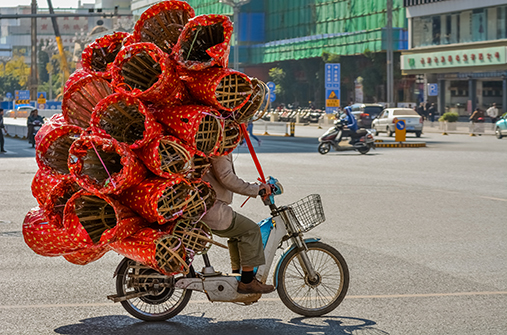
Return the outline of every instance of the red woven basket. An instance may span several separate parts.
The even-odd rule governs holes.
[[[82,66],[85,71],[92,73],[97,76],[107,79],[111,79],[111,74],[110,70],[115,59],[122,46],[123,40],[131,34],[124,32],[116,32],[112,34],[103,36],[86,46],[82,53]]]
[[[173,49],[173,53],[178,65],[186,69],[197,71],[212,67],[218,67],[227,68],[230,49],[230,42],[233,30],[232,24],[227,16],[211,14],[212,15],[201,15],[194,18],[189,21],[183,30],[176,44]]]
[[[160,136],[162,132],[162,126],[156,122],[154,117],[140,100],[121,93],[117,93],[107,97],[99,102],[94,111],[91,118],[90,125],[93,134],[99,135],[104,133],[112,137],[118,141],[127,145],[132,149],[138,149],[144,146],[156,137]]]

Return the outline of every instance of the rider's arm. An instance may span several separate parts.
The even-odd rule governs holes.
[[[258,195],[261,186],[255,183],[247,182],[237,176],[235,173],[232,161],[232,156],[230,153],[229,155],[218,157],[211,157],[211,168],[213,169],[213,173],[216,179],[226,188],[232,192],[247,196],[254,197]]]

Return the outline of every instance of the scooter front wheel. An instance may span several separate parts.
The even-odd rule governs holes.
[[[326,314],[334,310],[343,300],[347,292],[349,283],[349,272],[348,267],[342,255],[334,248],[326,244],[319,242],[311,242],[307,244],[308,251],[306,251],[308,258],[312,265],[316,274],[316,278],[310,278],[300,255],[301,251],[295,248],[288,253],[281,262],[277,277],[277,290],[281,300],[286,306],[294,312],[303,316],[314,317]]]
[[[328,153],[330,151],[331,145],[329,142],[323,142],[319,144],[318,148],[318,152],[323,155]]]
[[[139,294],[151,290],[152,294],[135,297],[120,302],[128,313],[137,318],[146,321],[162,321],[174,317],[182,311],[190,299],[192,294],[191,290],[176,289],[172,284],[177,280],[178,276],[164,276],[155,270],[127,258],[124,258],[117,268],[116,289],[118,296],[125,296]],[[192,276],[193,270],[192,268],[187,276]],[[159,288],[153,288],[154,285],[159,286]]]

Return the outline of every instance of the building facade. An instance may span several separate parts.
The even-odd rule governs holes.
[[[439,112],[450,111],[457,112],[463,116],[469,115],[476,108],[486,109],[494,103],[505,113],[507,104],[507,3],[503,0],[405,0],[409,32],[409,50],[402,52],[401,61],[402,73],[406,75],[424,75],[427,85],[423,85],[426,101],[437,101]],[[429,92],[429,84],[438,84],[438,92]],[[431,97],[431,93],[436,93],[435,98]]]

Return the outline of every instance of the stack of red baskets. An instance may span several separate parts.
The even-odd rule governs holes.
[[[242,135],[240,125],[267,107],[267,90],[265,84],[240,72],[227,69],[233,25],[225,15],[203,15],[195,17],[194,11],[186,2],[171,0],[155,4],[141,16],[132,33],[117,33],[99,38],[84,49],[82,56],[83,69],[75,72],[66,83],[62,105],[63,114],[57,114],[44,124],[36,138],[36,157],[39,169],[32,183],[32,192],[39,205],[27,214],[23,227],[25,241],[38,255],[63,257],[74,264],[86,264],[102,257],[107,251],[112,250],[166,274],[186,273],[195,254],[206,251],[213,242],[210,230],[200,219],[215,202],[215,194],[210,185],[200,178],[208,171],[209,157],[230,154],[240,142]]]

